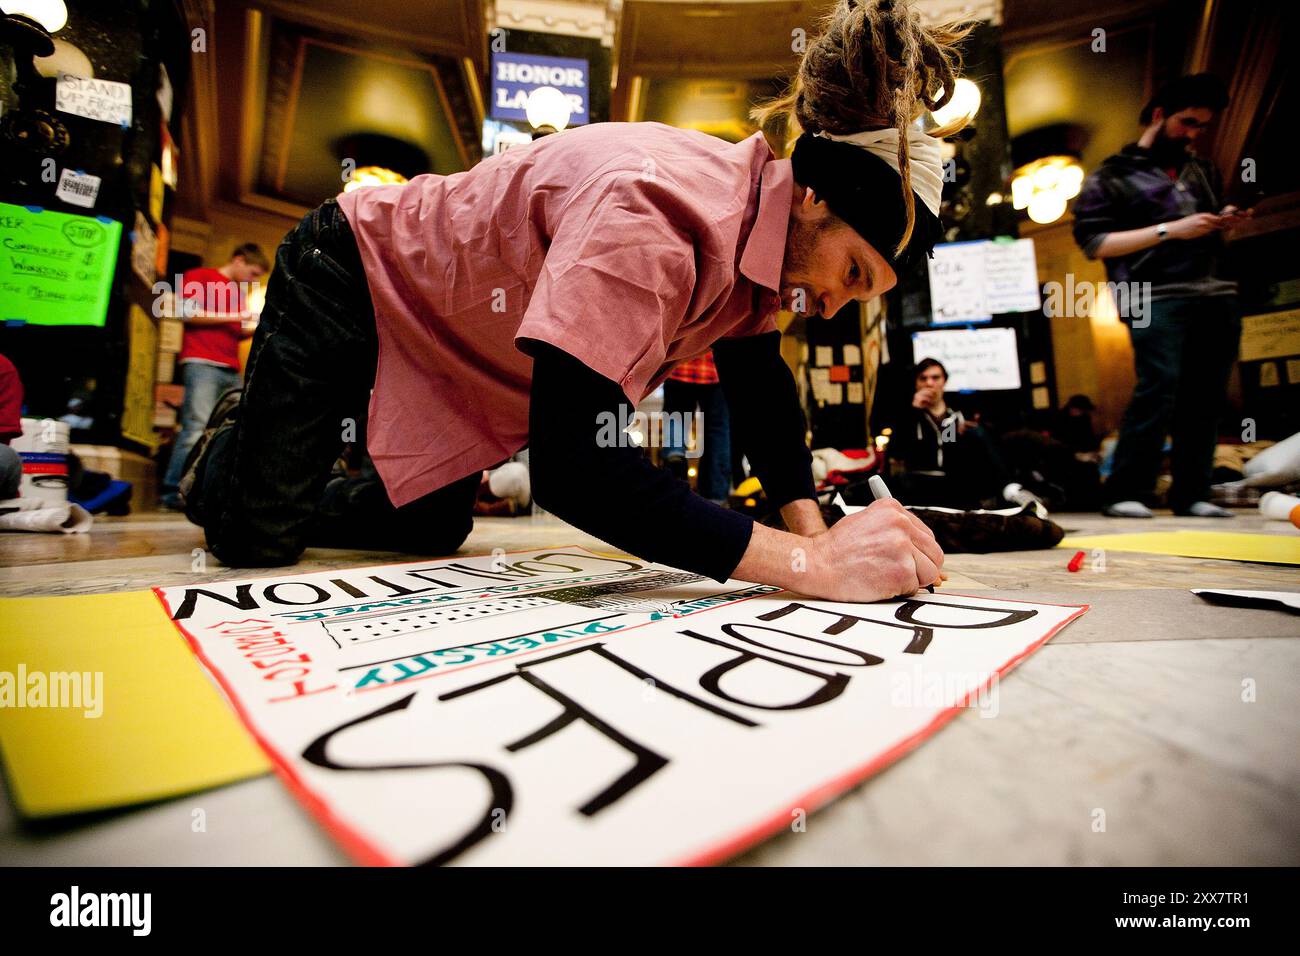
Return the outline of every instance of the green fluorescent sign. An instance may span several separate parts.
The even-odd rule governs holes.
[[[122,227],[120,222],[102,217],[76,215],[0,202],[0,321],[52,326],[79,325],[103,327],[115,271]]]

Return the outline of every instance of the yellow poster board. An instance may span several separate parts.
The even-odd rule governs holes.
[[[101,595],[0,599],[0,749],[10,792],[24,817],[41,817],[89,811],[168,798],[240,780],[269,771],[268,761],[209,678],[151,591]]]
[[[1257,534],[1226,532],[1171,531],[1092,535],[1067,537],[1058,544],[1057,548],[1096,549],[1193,557],[1294,565],[1300,565],[1300,534]]]

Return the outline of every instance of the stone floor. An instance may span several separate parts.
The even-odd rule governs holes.
[[[736,860],[745,864],[1046,864],[1168,865],[1300,864],[1300,617],[1277,611],[1210,606],[1188,592],[1191,587],[1300,590],[1300,570],[1292,567],[1107,551],[1104,571],[1067,572],[1068,550],[949,556],[947,592],[1005,592],[1023,599],[1090,604],[1092,608],[1005,678],[995,720],[969,709],[906,758],[808,818],[806,832],[776,836]],[[12,864],[339,864],[347,861],[274,778],[266,777],[174,801],[36,827],[19,823],[6,799],[0,799],[0,861]],[[97,593],[256,575],[215,566],[195,572],[195,561],[205,560],[201,534],[177,515],[161,513],[98,520],[90,535],[0,535],[0,596]],[[599,542],[551,517],[480,519],[464,553]],[[1069,514],[1055,516],[1072,533],[1197,529],[1296,534],[1289,526],[1243,512],[1231,523],[1161,516],[1147,522]],[[313,550],[303,560],[311,570],[392,562],[388,554]],[[190,834],[190,812],[199,805],[207,812],[208,834]],[[1253,680],[1257,698],[1243,702],[1243,681]]]

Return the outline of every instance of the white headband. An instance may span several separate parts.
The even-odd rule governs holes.
[[[909,123],[907,144],[909,152],[911,188],[933,214],[938,217],[943,186],[941,149],[937,140]],[[854,144],[883,160],[901,176],[897,155],[899,136],[896,127],[843,135],[820,132],[816,135],[835,141]]]

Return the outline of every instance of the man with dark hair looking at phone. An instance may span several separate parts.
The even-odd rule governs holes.
[[[1153,514],[1142,500],[1152,493],[1162,460],[1166,435],[1172,435],[1170,506],[1179,516],[1232,517],[1232,513],[1209,502],[1212,461],[1230,371],[1237,355],[1240,327],[1236,284],[1217,275],[1223,231],[1249,215],[1223,203],[1223,183],[1215,167],[1191,151],[1198,138],[1229,101],[1223,82],[1207,73],[1179,78],[1158,91],[1139,115],[1144,129],[1138,141],[1106,159],[1085,181],[1074,211],[1074,237],[1087,256],[1104,259],[1109,281],[1140,292],[1147,321],[1120,315],[1130,329],[1138,381],[1121,426],[1111,474],[1103,490],[1104,515],[1147,519]]]

